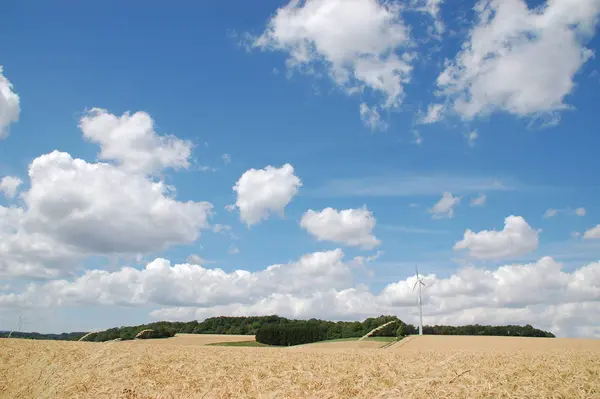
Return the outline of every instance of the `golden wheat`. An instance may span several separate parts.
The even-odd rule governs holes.
[[[225,342],[234,342],[255,341],[255,337],[250,335],[230,335],[208,334],[176,334],[174,337],[161,339],[139,340],[133,340],[123,341],[123,344],[144,345],[153,345],[200,346]]]
[[[527,339],[515,349],[496,351],[500,338],[477,338],[476,351],[464,347],[468,337],[413,337],[403,345],[386,349],[341,348],[335,351],[293,350],[286,348],[218,347],[164,344],[167,340],[147,341],[143,344],[120,342],[109,345],[86,342],[34,341],[19,339],[0,339],[0,397],[13,399],[34,398],[289,398],[589,398],[600,398],[600,353],[597,341],[541,340]]]

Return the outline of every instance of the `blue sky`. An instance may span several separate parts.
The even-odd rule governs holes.
[[[2,225],[4,264],[0,263],[0,329],[13,329],[21,313],[29,319],[28,329],[47,331],[100,328],[161,318],[199,318],[219,314],[279,313],[291,317],[361,318],[389,312],[414,322],[414,295],[393,283],[409,285],[417,262],[430,280],[428,322],[522,322],[527,314],[545,314],[533,322],[564,335],[599,335],[594,319],[600,312],[598,271],[600,224],[597,117],[600,81],[595,23],[600,6],[596,0],[579,0],[571,10],[561,2],[448,2],[432,0],[379,3],[374,0],[310,0],[161,5],[144,2],[108,2],[101,6],[66,1],[59,6],[36,1],[7,3],[1,28],[0,63],[5,83],[0,115],[0,177],[14,177],[23,182],[11,191],[7,179],[0,203],[6,213],[21,210],[16,223]],[[41,173],[58,165],[57,158],[47,159],[33,181],[27,173],[34,159],[57,150],[90,164],[105,163],[128,179],[172,185],[174,202],[212,203],[211,215],[197,220],[179,213],[156,221],[145,215],[153,204],[120,199],[105,175],[92,184],[91,170],[77,184],[90,184],[88,200],[123,205],[124,212],[80,215],[71,201],[79,187],[68,177]],[[115,292],[167,292],[178,289],[167,279],[161,282],[119,281],[123,265],[142,271],[155,258],[169,259],[171,265],[186,263],[192,254],[201,258],[195,268],[258,272],[273,264],[286,264],[302,287],[290,292],[288,279],[265,278],[274,283],[229,299],[212,292],[190,295],[212,297],[208,306],[184,298],[111,296]],[[117,118],[143,111],[153,121],[151,137],[171,136],[191,148],[184,161],[164,161],[160,170],[140,171],[129,151],[137,144],[117,138],[128,133],[128,126],[114,134],[103,124],[85,134],[79,124],[93,107]],[[519,283],[501,276],[502,264],[539,277],[534,287],[553,296],[557,285],[544,279],[546,256],[552,257],[560,291],[591,292],[554,299],[518,297],[519,306],[498,302],[500,286]],[[271,166],[281,171],[287,163],[294,169],[279,182],[264,183],[250,172],[244,196],[232,190],[247,172]],[[474,282],[488,288],[469,294],[481,301],[477,308],[466,305],[445,312],[448,302],[462,302],[465,293],[447,291],[452,276],[460,276],[463,288]],[[326,262],[309,273],[298,260],[307,253],[330,253],[343,250],[343,266]],[[95,269],[114,278],[89,296],[81,294],[81,276]],[[249,200],[254,209],[270,211],[268,217],[248,226],[239,207],[226,211],[225,206]],[[496,273],[490,283],[468,281],[459,271],[470,266]],[[37,233],[58,252],[25,259]],[[135,251],[119,245],[130,237],[157,243]],[[194,287],[228,284],[191,276],[182,277]],[[585,303],[588,319],[573,321],[572,303]],[[314,298],[336,291],[329,314]],[[338,295],[346,289],[360,290],[361,306]],[[574,286],[578,272],[589,265],[588,287]],[[303,225],[301,221],[309,209],[323,216]],[[110,249],[98,249],[102,234],[115,241]],[[284,193],[261,201],[255,195],[277,189]],[[160,141],[139,149],[157,157]],[[368,210],[343,219],[341,210]],[[513,214],[515,225],[503,231],[505,219]],[[457,203],[438,203],[446,192]],[[440,84],[444,71],[451,76],[449,85]],[[140,221],[113,222],[140,214]],[[340,287],[336,270],[349,279]],[[322,211],[330,206],[336,210],[328,219]],[[379,245],[359,245],[374,236]],[[364,295],[372,295],[378,306],[370,306]],[[101,149],[112,148],[113,154],[102,157]],[[478,207],[469,203],[484,194]],[[465,230],[476,235],[468,242]],[[289,183],[294,175],[302,185]],[[463,250],[452,248],[463,240]]]

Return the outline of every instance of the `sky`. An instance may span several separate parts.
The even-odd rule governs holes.
[[[359,320],[386,314],[417,324],[416,265],[423,280],[424,324],[530,324],[564,337],[600,337],[600,175],[598,171],[600,80],[597,27],[600,0],[490,0],[455,2],[440,0],[314,0],[172,3],[106,1],[100,6],[87,2],[69,2],[15,1],[3,3],[0,52],[0,328],[43,332],[89,331],[161,320],[202,320],[209,317],[277,314],[284,317]]]

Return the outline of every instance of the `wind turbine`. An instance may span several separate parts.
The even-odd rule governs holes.
[[[418,284],[418,298],[419,312],[420,318],[419,331],[419,335],[423,335],[423,323],[422,304],[421,291],[421,287],[426,285],[423,282],[422,278],[419,277],[418,266],[415,266],[416,270],[416,276],[417,280],[416,280],[412,290],[414,291]]]
[[[20,314],[19,316],[19,322],[18,331],[21,332],[22,332],[22,330],[23,324],[25,320],[24,319]]]

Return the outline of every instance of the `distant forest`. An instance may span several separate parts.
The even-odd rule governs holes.
[[[84,341],[102,342],[116,339],[131,340],[141,331],[148,329],[155,331],[146,338],[160,338],[171,337],[178,333],[201,334],[216,334],[255,335],[261,327],[283,325],[313,326],[318,327],[319,337],[326,340],[333,339],[361,337],[377,327],[393,320],[399,321],[376,332],[373,336],[402,336],[418,334],[418,330],[414,325],[405,323],[394,316],[382,316],[375,318],[368,318],[362,322],[335,322],[316,319],[304,320],[293,320],[273,315],[271,316],[241,317],[217,317],[209,318],[201,322],[196,321],[182,322],[168,322],[164,321],[135,326],[117,327],[89,335]],[[530,325],[522,326],[513,325],[501,326],[470,325],[462,326],[436,326],[424,326],[423,333],[429,335],[476,335],[499,336],[542,337],[556,337],[552,333],[536,329]],[[77,341],[87,332],[79,332],[56,334],[49,334],[13,332],[11,337],[16,338]],[[0,338],[8,338],[9,332],[0,332]]]

